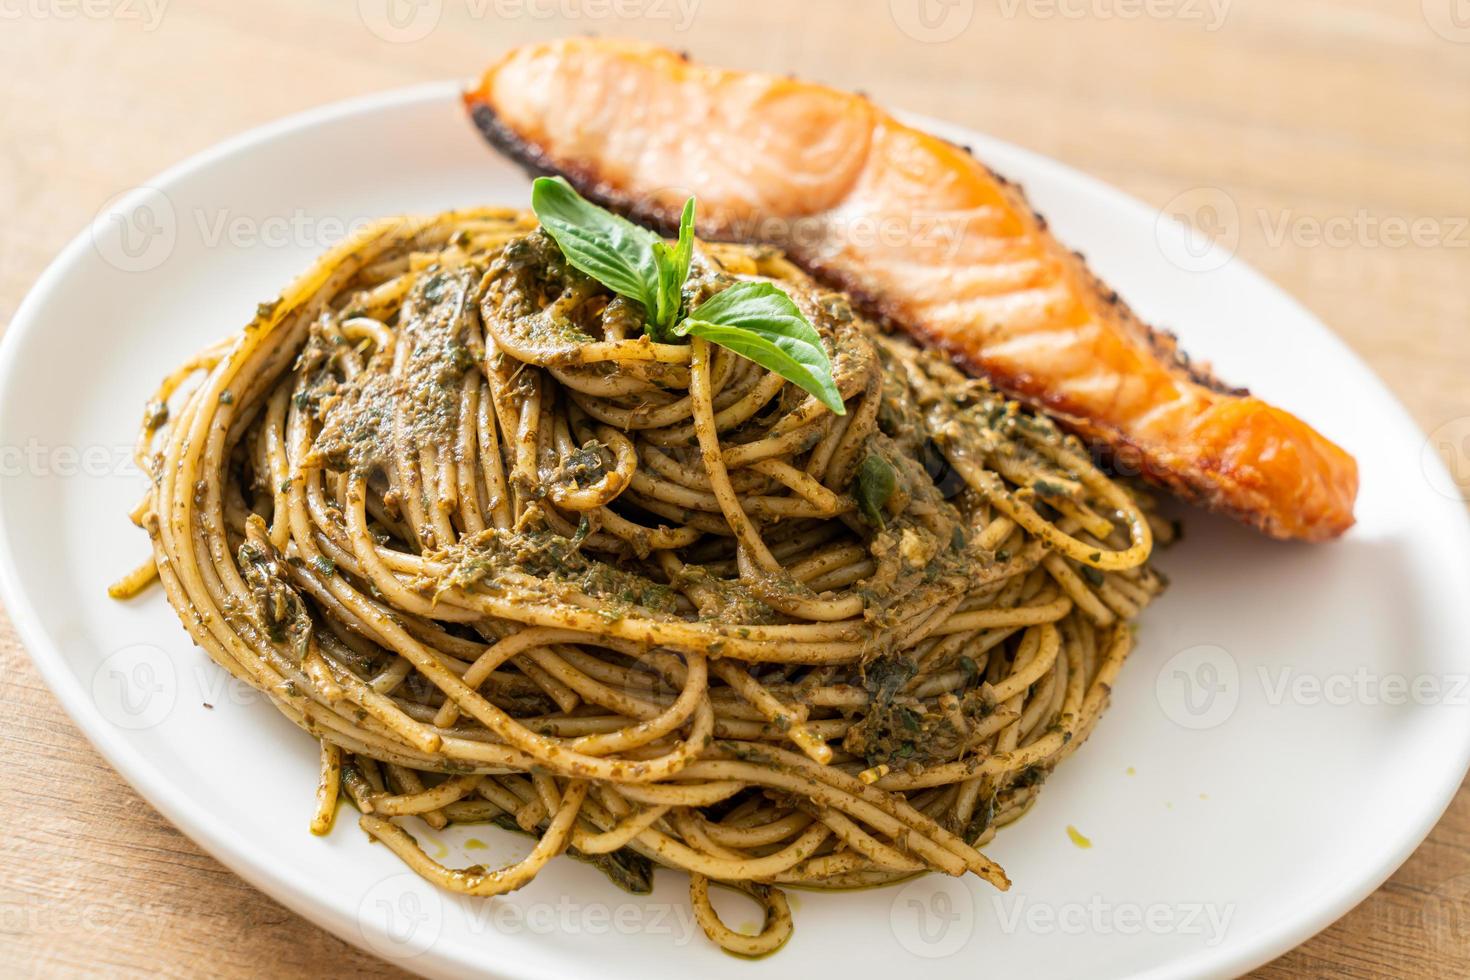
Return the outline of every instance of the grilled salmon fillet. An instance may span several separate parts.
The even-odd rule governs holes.
[[[563,174],[589,198],[658,228],[674,227],[687,195],[699,197],[698,232],[708,239],[763,242],[779,246],[810,273],[848,292],[873,315],[949,355],[1002,390],[1050,414],[1085,439],[1118,471],[1131,472],[1279,538],[1329,540],[1352,526],[1358,474],[1354,458],[1295,416],[1191,367],[1168,335],[1149,329],[1049,231],[1017,186],[995,175],[965,149],[902,124],[862,96],[787,78],[707,68],[654,44],[584,37],[525,46],[493,65],[464,102],[488,140],[535,172]]]

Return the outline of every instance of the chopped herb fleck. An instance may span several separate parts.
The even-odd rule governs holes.
[[[885,526],[883,508],[896,490],[896,474],[892,465],[878,454],[869,454],[860,466],[853,484],[853,495],[865,517],[879,529]]]

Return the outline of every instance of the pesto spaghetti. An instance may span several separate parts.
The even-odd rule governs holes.
[[[1158,527],[1134,494],[1096,470],[1076,440],[904,340],[881,333],[771,250],[709,245],[696,249],[684,295],[692,307],[741,282],[775,282],[820,334],[844,412],[706,337],[644,337],[640,306],[576,270],[531,214],[486,210],[381,222],[332,250],[244,329],[170,374],[148,407],[137,453],[152,485],[133,517],[152,537],[153,557],[113,588],[123,598],[159,578],[186,629],[217,663],[260,690],[322,746],[314,831],[329,831],[340,793],[357,807],[361,828],[444,889],[485,897],[517,889],[563,852],[592,861],[630,890],[647,891],[654,864],[687,871],[696,918],[710,938],[732,952],[756,956],[779,948],[792,929],[782,885],[846,888],[896,881],[928,870],[1009,882],[979,848],[1031,805],[1045,775],[1091,732],[1131,644],[1128,622],[1162,587],[1146,563]],[[536,836],[527,858],[500,869],[444,867],[418,845],[412,816],[430,825],[491,820]],[[729,929],[709,902],[711,883],[740,889],[765,909],[758,935]]]

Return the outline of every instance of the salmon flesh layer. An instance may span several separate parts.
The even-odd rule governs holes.
[[[997,176],[962,148],[903,124],[861,96],[791,79],[704,67],[664,48],[639,42],[584,38],[524,46],[491,67],[464,101],[487,139],[535,172],[562,173],[586,196],[657,228],[671,228],[689,194],[699,198],[698,232],[707,239],[773,243],[817,277],[850,293],[871,314],[951,356],[1007,393],[1052,415],[1088,441],[1105,461],[1280,538],[1324,540],[1351,527],[1358,480],[1354,458],[1295,416],[1192,368],[1169,336],[1144,326],[1029,207],[1019,187]]]

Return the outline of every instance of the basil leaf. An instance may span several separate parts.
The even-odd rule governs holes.
[[[672,247],[656,235],[584,199],[564,178],[542,178],[533,183],[532,206],[543,228],[554,239],[569,264],[618,294],[639,302],[645,310],[645,330],[655,342],[667,342],[673,337],[695,335],[730,349],[808,391],[837,415],[847,413],[819,334],[788,295],[770,283],[741,282],[713,296],[681,322],[682,293],[692,262],[695,198],[685,201],[677,241]]]
[[[642,304],[649,319],[657,317],[665,285],[653,246],[664,244],[655,234],[584,199],[562,178],[541,177],[533,183],[532,206],[542,226],[556,242],[569,264],[615,292]]]
[[[772,371],[810,393],[835,414],[844,415],[846,410],[832,375],[831,364],[818,333],[787,294],[768,282],[741,282],[714,295],[694,309],[674,331],[678,336],[695,335],[720,345]]]
[[[657,312],[652,317],[660,333],[677,323],[682,303],[682,290],[687,279],[692,260],[695,199],[691,197],[686,201],[681,218],[677,243],[672,247],[661,240],[654,242],[653,249],[660,276],[660,289]]]
[[[885,526],[883,508],[896,490],[896,474],[891,464],[881,456],[872,453],[863,460],[854,479],[853,494],[861,510],[871,523],[880,528]]]

